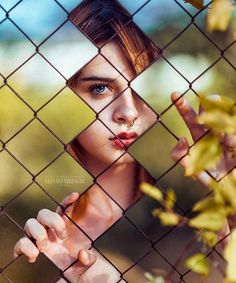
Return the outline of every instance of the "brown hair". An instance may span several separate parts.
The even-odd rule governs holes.
[[[128,59],[136,74],[140,73],[142,71],[147,67],[156,59],[159,53],[159,49],[137,26],[132,20],[132,17],[128,11],[116,0],[85,0],[71,12],[69,16],[70,20],[93,42],[97,45],[103,44],[112,39],[119,45]]]
[[[132,17],[128,11],[116,0],[85,0],[70,13],[69,18],[93,43],[99,47],[110,40],[115,41],[120,46],[134,71],[137,75],[150,65],[158,56],[160,50],[139,28],[132,20]],[[80,156],[83,150],[76,138],[69,145],[67,149],[75,159],[79,160],[79,154]],[[137,175],[136,181],[140,182],[145,179],[146,180],[153,181],[138,164],[136,173]],[[78,73],[77,73],[68,81],[68,85],[73,88],[74,84],[75,84]]]

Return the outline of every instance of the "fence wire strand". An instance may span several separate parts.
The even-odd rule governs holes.
[[[7,86],[22,103],[33,112],[33,118],[27,122],[18,130],[5,141],[0,138],[2,145],[0,153],[7,152],[15,161],[18,165],[22,167],[31,175],[32,179],[21,191],[1,206],[0,215],[3,215],[24,233],[23,227],[6,212],[6,208],[15,200],[19,198],[32,184],[36,184],[56,205],[61,205],[36,179],[42,172],[55,163],[58,158],[64,154],[69,154],[73,157],[68,150],[68,146],[74,139],[74,138],[68,143],[66,143],[36,115],[59,95],[65,89],[69,87],[73,92],[75,92],[68,84],[68,80],[40,50],[41,46],[46,42],[58,31],[62,28],[65,23],[70,22],[69,17],[69,13],[65,7],[57,0],[51,0],[67,14],[68,18],[64,21],[40,43],[36,44],[32,38],[11,18],[11,12],[25,1],[20,0],[7,11],[0,3],[0,9],[5,12],[5,17],[0,23],[1,24],[8,20],[11,22],[21,35],[34,46],[35,52],[30,56],[16,68],[6,76],[2,74],[0,69],[0,75],[4,82],[0,87],[0,89]],[[190,89],[198,97],[198,92],[194,90],[193,83],[195,83],[221,60],[223,60],[235,71],[236,67],[225,55],[226,51],[235,44],[235,40],[227,46],[222,48],[199,27],[195,20],[204,11],[209,8],[212,3],[212,0],[193,16],[181,1],[173,0],[176,4],[189,18],[189,23],[175,36],[160,49],[160,55],[146,68],[149,68],[161,58],[176,72],[186,81],[189,87],[182,95],[183,97]],[[184,283],[190,283],[184,280],[191,270],[183,272],[179,268],[186,250],[196,242],[196,237],[193,237],[185,246],[177,259],[172,264],[158,249],[157,245],[177,228],[182,225],[181,223],[171,228],[156,240],[152,240],[128,215],[129,210],[138,203],[140,199],[133,203],[128,209],[124,210],[120,204],[99,184],[98,178],[107,172],[123,155],[128,154],[134,159],[137,164],[147,170],[128,150],[127,146],[125,152],[100,173],[94,177],[80,161],[75,160],[93,179],[93,183],[82,193],[85,194],[93,185],[97,185],[119,208],[122,212],[122,219],[125,219],[144,239],[148,241],[150,248],[122,272],[116,266],[103,252],[96,247],[96,242],[114,227],[121,219],[119,219],[94,240],[66,214],[65,215],[68,219],[90,239],[92,247],[98,251],[120,274],[120,278],[118,282],[128,282],[125,278],[126,274],[153,252],[163,259],[170,268],[167,278],[171,280],[173,273],[177,274],[180,278],[175,282]],[[54,69],[61,77],[65,82],[65,86],[56,93],[48,100],[36,110],[7,82],[19,69],[30,61],[37,54]],[[174,66],[165,55],[165,51],[179,39],[193,25],[219,53],[219,57],[194,79],[191,81]],[[59,142],[63,150],[36,174],[35,174],[8,149],[9,142],[13,140],[25,129],[36,120]],[[162,119],[172,108],[176,101],[167,106],[161,113],[157,113],[142,97],[131,88],[131,82],[106,58],[102,52],[102,48],[107,42],[105,42],[103,46],[98,48],[98,55],[102,56],[117,72],[121,76],[127,81],[128,86],[103,108],[96,112],[81,96],[80,99],[96,114],[96,119],[89,124],[79,135],[93,124],[97,119],[112,135],[116,135],[99,116],[104,110],[129,89],[155,113],[156,117],[156,121],[146,130],[140,136],[140,138],[158,124],[162,126],[173,138],[177,142],[179,138],[168,126]],[[224,238],[220,239],[216,246],[208,251],[204,256],[209,257],[214,253],[224,261],[226,261],[217,247],[228,236],[227,234]],[[155,185],[165,193],[158,181],[162,179],[178,165],[180,160],[179,160],[170,167],[158,177],[155,178]],[[16,259],[9,262],[5,266],[0,268],[0,275],[8,282],[14,282],[3,273],[8,267],[15,264]],[[132,18],[125,25],[129,25],[140,11],[150,4],[151,0],[144,2],[132,15]],[[185,217],[191,213],[191,209],[186,211],[176,203],[175,205]],[[75,262],[74,262],[64,270],[60,270],[61,276],[66,282],[71,282],[63,275]],[[77,29],[84,34],[84,36],[94,44],[88,36],[76,26]],[[216,182],[220,181],[231,172],[233,168]],[[216,266],[220,273],[224,273],[220,266]],[[198,141],[195,141],[190,147],[194,146]],[[108,42],[114,38],[116,34],[108,40]],[[145,69],[137,75],[141,76]],[[205,172],[212,177],[209,172]],[[206,193],[206,198],[209,194],[210,193]],[[123,141],[118,137],[121,143]]]

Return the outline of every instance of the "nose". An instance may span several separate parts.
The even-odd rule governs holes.
[[[113,114],[113,120],[118,123],[130,125],[132,125],[138,117],[138,111],[135,104],[135,100],[134,95],[133,95],[131,90],[129,89],[128,89],[118,98],[117,99],[117,104]]]

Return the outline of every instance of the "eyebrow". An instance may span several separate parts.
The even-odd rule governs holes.
[[[86,77],[78,78],[79,81],[102,81],[110,83],[114,82],[116,79],[114,78],[105,77],[93,76],[88,76],[90,77]]]

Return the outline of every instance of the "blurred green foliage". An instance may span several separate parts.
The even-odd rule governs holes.
[[[67,88],[61,89],[66,85],[58,79],[56,84],[52,85],[38,77],[34,84],[30,79],[32,74],[37,74],[37,69],[33,68],[28,78],[22,75],[19,70],[8,79],[9,86],[2,86],[3,82],[0,76],[0,139],[5,142],[11,139],[6,145],[6,150],[0,151],[0,203],[5,206],[5,211],[10,215],[23,227],[24,223],[27,218],[36,216],[38,210],[44,207],[55,210],[57,204],[43,192],[42,188],[58,202],[72,191],[82,192],[92,183],[92,179],[78,163],[64,151],[63,144],[70,141],[95,119],[95,114],[77,95]],[[181,72],[193,81],[192,88],[202,95],[218,93],[235,98],[236,81],[235,76],[235,69],[223,58],[213,64],[220,56],[220,51],[203,36],[195,27],[191,27],[164,50],[164,56]],[[135,90],[142,97],[157,111],[163,124],[171,130],[177,137],[186,136],[191,143],[190,134],[173,105],[166,113],[165,108],[170,106],[170,91],[177,91],[186,92],[185,96],[198,112],[198,98],[195,92],[189,89],[189,83],[169,65],[166,60],[160,59],[132,83]],[[170,157],[170,152],[177,139],[172,135],[159,123],[132,146],[129,151],[155,178],[159,177],[174,163]],[[189,208],[194,201],[207,193],[193,181],[183,177],[182,168],[175,168],[158,181],[164,190],[170,186],[175,190],[180,206],[185,209]],[[58,270],[42,256],[36,265],[29,265],[22,257],[17,261],[17,266],[6,269],[6,273],[14,282],[41,283],[41,279],[34,275],[41,272],[43,266],[45,275],[44,282],[53,282],[58,275]],[[0,215],[0,226],[5,228],[0,230],[0,248],[1,254],[0,267],[4,267],[11,259],[14,243],[23,234],[4,215]],[[148,35],[159,45],[164,47],[180,30],[180,26],[170,19],[168,25],[164,25],[157,30],[153,29]],[[144,211],[149,211],[152,204],[148,202],[136,211],[135,218],[143,220],[138,224],[150,231],[162,228],[154,225],[148,217],[143,217]],[[210,36],[221,46],[232,39],[230,28],[225,32],[215,32]],[[226,50],[224,56],[235,67],[236,50],[235,44]],[[34,117],[32,109],[38,110],[57,93],[56,97],[42,108],[37,115],[42,121],[63,143],[59,141]],[[11,49],[13,54],[19,52],[19,42],[11,42]],[[32,177],[30,173],[38,175],[36,180],[42,187],[32,183]],[[124,253],[128,258],[132,253],[132,248],[126,247]],[[72,183],[61,182],[66,178],[74,178],[78,182]],[[25,168],[15,161],[8,150],[20,161]],[[207,34],[204,21],[200,19],[199,23]],[[56,156],[56,160],[52,165],[41,172]],[[213,63],[212,67],[196,80],[197,76],[207,69]],[[22,97],[32,108],[27,107],[21,100]],[[26,188],[28,188],[16,199],[11,200]],[[178,17],[178,22],[185,19],[186,15]],[[20,94],[18,98],[13,90]],[[10,139],[19,131],[15,138]],[[141,245],[137,242],[136,249]],[[20,131],[28,123],[27,127]]]

